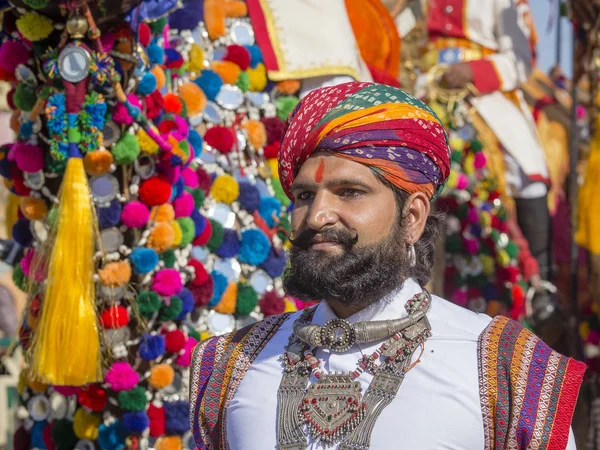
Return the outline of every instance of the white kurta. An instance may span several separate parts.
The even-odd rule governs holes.
[[[371,450],[431,450],[435,449],[482,450],[484,445],[483,421],[480,404],[477,359],[477,339],[492,319],[488,316],[474,313],[434,296],[428,315],[434,336],[427,340],[421,362],[408,372],[396,398],[383,412],[377,421],[372,435]],[[280,359],[298,313],[286,321],[267,344],[248,370],[227,410],[227,437],[231,450],[267,450],[276,448],[276,427],[277,391],[283,374]],[[407,315],[404,306],[406,301],[421,290],[416,282],[408,280],[403,288],[349,318],[350,322],[394,319]],[[316,356],[324,362],[325,373],[354,370],[362,354],[370,354],[379,347],[380,343],[368,346],[354,347],[342,355],[323,350],[317,351]],[[318,306],[312,322],[320,325],[337,316],[324,301]],[[358,378],[365,392],[372,378],[370,374],[363,374]],[[332,449],[311,441],[308,449]],[[568,450],[575,450],[574,441],[571,435]],[[418,349],[412,360],[416,360],[420,352]]]

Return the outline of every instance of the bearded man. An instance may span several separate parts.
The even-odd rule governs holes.
[[[447,135],[435,113],[420,101],[398,89],[377,84],[355,82],[313,90],[298,105],[288,119],[279,156],[280,179],[287,195],[294,200],[289,268],[283,280],[287,294],[306,300],[320,300],[319,305],[297,313],[270,317],[248,328],[200,343],[194,351],[190,390],[192,428],[198,449],[442,449],[575,449],[570,424],[585,365],[557,354],[515,321],[476,314],[430,294],[423,288],[431,276],[435,241],[439,233],[440,217],[431,211],[431,203],[449,175],[450,157]]]

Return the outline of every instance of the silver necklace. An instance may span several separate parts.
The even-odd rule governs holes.
[[[297,336],[296,332],[292,333],[282,359],[284,372],[278,392],[277,434],[278,450],[306,450],[308,436],[327,445],[339,443],[339,450],[367,450],[370,445],[372,431],[376,421],[383,410],[395,397],[407,371],[411,368],[410,362],[415,351],[431,334],[431,328],[426,316],[431,300],[429,293],[423,292],[410,299],[405,306],[411,320],[404,321],[406,327],[397,330],[370,356],[364,355],[358,362],[358,368],[352,372],[335,374],[323,374],[320,367],[321,363],[314,355],[315,346]],[[294,325],[294,330],[306,329],[310,325],[315,308],[303,312]],[[365,371],[373,373],[373,379],[363,397],[360,383],[356,379]],[[317,384],[308,385],[312,373],[318,380]]]

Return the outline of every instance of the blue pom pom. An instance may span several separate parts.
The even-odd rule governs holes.
[[[485,286],[485,287],[482,294],[485,299],[489,301],[490,300],[495,300],[499,299],[499,293],[495,285],[491,283],[490,283]]]
[[[198,157],[202,154],[203,148],[203,140],[199,133],[195,130],[191,129],[189,132],[188,138],[187,139],[189,144],[193,147],[195,154],[196,157]]]
[[[476,237],[481,237],[482,233],[482,228],[480,225],[474,224],[476,225],[472,225],[470,229],[471,234]]]
[[[155,335],[145,334],[142,338],[141,343],[139,349],[140,357],[145,360],[151,361],[156,360],[160,356],[165,353],[165,340],[163,336],[159,335]]]
[[[258,210],[260,215],[265,221],[269,227],[269,228],[273,228],[277,223],[276,219],[280,215],[282,206],[279,200],[274,197],[263,197],[260,202]]]
[[[101,424],[99,428],[98,438],[98,442],[102,450],[120,450],[125,448],[125,442],[127,435],[127,429],[119,420],[109,425]]]
[[[214,284],[213,296],[208,306],[213,307],[218,304],[228,285],[228,280],[224,275],[217,271],[212,271],[211,274]]]
[[[220,247],[215,251],[216,255],[222,258],[231,258],[237,255],[239,251],[240,247],[240,243],[237,232],[236,230],[228,229],[224,229],[223,241]]]
[[[24,247],[29,247],[33,241],[33,236],[30,227],[30,221],[26,219],[22,218],[16,221],[12,228],[12,235],[14,240],[20,245]]]
[[[143,77],[139,83],[137,87],[137,93],[143,96],[149,95],[156,90],[157,86],[157,81],[154,75],[150,72],[146,72]]]
[[[120,202],[114,199],[108,207],[101,207],[97,208],[97,214],[100,228],[102,229],[114,227],[119,224],[122,208]]]
[[[157,64],[161,65],[164,63],[165,55],[164,50],[159,46],[154,43],[148,46],[147,51],[149,59],[152,64]]]
[[[195,300],[192,293],[187,288],[183,288],[177,295],[182,301],[182,310],[180,314],[176,320],[183,320],[187,314],[191,313],[194,309],[195,305]]]
[[[280,277],[283,273],[286,265],[287,259],[284,251],[282,250],[277,251],[272,247],[267,258],[260,266],[267,274],[273,278]]]
[[[167,435],[182,435],[190,430],[189,411],[189,403],[185,401],[177,401],[175,402],[166,402],[163,404],[165,413],[165,430]]]
[[[241,208],[249,212],[249,213],[253,213],[259,207],[261,200],[260,194],[256,186],[252,184],[243,182],[239,184],[239,191],[240,193],[238,198]]]
[[[122,418],[123,424],[128,431],[133,434],[140,434],[148,428],[149,424],[149,418],[145,411],[140,411],[138,412],[129,412],[124,414]]]
[[[238,258],[240,262],[256,266],[262,264],[267,259],[271,246],[269,239],[261,230],[255,229],[250,229],[242,232],[242,240]]]
[[[195,227],[195,237],[198,237],[204,230],[206,226],[207,222],[206,218],[198,211],[194,209],[192,212],[191,217],[194,223]]]
[[[194,30],[198,25],[198,24],[204,20],[204,0],[189,0],[184,3],[182,8],[169,15],[169,24],[172,29],[181,31],[182,30]]]
[[[251,58],[251,60],[250,65],[252,69],[256,68],[258,64],[263,62],[263,57],[261,51],[259,47],[255,45],[248,45],[244,47],[249,51]]]
[[[165,64],[173,66],[180,62],[183,63],[183,58],[180,52],[174,48],[172,47],[168,47],[170,48],[165,49],[165,55],[166,59]]]
[[[211,70],[202,70],[200,76],[192,81],[195,83],[203,90],[208,100],[214,101],[220,90],[223,85],[223,81],[217,73]]]
[[[185,182],[184,178],[180,176],[173,187],[173,199],[179,198],[185,191]]]
[[[40,422],[35,422],[30,432],[31,440],[30,442],[31,448],[36,448],[42,450],[46,450],[47,448],[43,440],[43,432],[44,428],[48,425],[47,421],[42,421]]]
[[[159,262],[159,257],[155,250],[150,248],[136,247],[132,252],[130,256],[130,260],[133,267],[134,272],[141,274],[145,274],[151,271],[156,267]]]

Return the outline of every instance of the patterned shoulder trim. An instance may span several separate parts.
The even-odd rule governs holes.
[[[192,429],[198,450],[213,450],[228,449],[225,422],[226,416],[225,411],[240,383],[251,364],[274,334],[290,315],[288,313],[276,316],[271,316],[262,321],[221,337],[212,338],[199,344],[194,351],[190,388],[190,417]]]
[[[554,351],[531,332],[516,322],[505,317],[496,317],[479,337],[478,353],[480,395],[483,418],[486,450],[507,449],[565,449],[568,442],[570,426],[581,383],[586,369],[585,364],[566,357]]]

